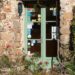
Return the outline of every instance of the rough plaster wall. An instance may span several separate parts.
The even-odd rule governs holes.
[[[60,38],[60,45],[61,43],[60,49],[60,53],[65,57],[67,57],[69,53],[68,49],[69,51],[69,47],[70,35],[70,29],[71,21],[73,17],[73,13],[72,10],[74,5],[75,7],[75,0],[60,0],[60,8],[61,6],[60,15],[60,35],[61,33]]]
[[[24,28],[23,30],[24,26],[24,12],[23,12],[21,17],[19,19],[18,12],[18,5],[17,7],[18,1],[16,0],[8,0],[10,2],[9,3],[7,6],[9,7],[5,7],[6,5],[6,3],[7,0],[6,0],[5,1],[4,3],[3,1],[3,5],[0,9],[0,55],[4,54],[13,55],[12,57],[14,57],[14,55],[21,54],[22,54],[22,50],[21,52],[23,45],[23,41],[24,37],[23,39],[24,34],[23,32]],[[6,16],[1,15],[3,14]]]

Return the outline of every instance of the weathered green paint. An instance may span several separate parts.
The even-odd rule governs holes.
[[[46,51],[45,53],[46,49],[46,8],[41,8],[41,55],[42,59],[45,59],[46,55],[45,57]]]

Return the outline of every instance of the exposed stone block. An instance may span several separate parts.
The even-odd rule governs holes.
[[[66,35],[66,34],[69,35],[70,33],[70,25],[68,24],[69,25],[64,24],[66,25],[62,25],[60,29],[60,33]]]
[[[60,36],[60,43],[66,45],[64,44],[69,44],[69,42],[70,36],[68,35],[64,35],[66,34]]]
[[[67,21],[70,20],[72,20],[73,16],[71,12],[64,12],[63,17],[65,19],[67,19]]]
[[[6,19],[6,14],[4,13],[0,13],[0,20],[2,20]]]

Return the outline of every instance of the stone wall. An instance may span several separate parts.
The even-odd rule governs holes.
[[[5,2],[0,2],[0,55],[5,54],[11,55],[13,58],[14,55],[18,55],[19,53],[19,55],[23,54],[22,50],[23,44],[22,45],[23,41],[23,34],[24,36],[23,31],[24,26],[23,28],[24,24],[24,12],[23,12],[21,17],[19,17],[18,12],[18,2],[20,1],[14,0],[8,0],[8,3],[7,0],[4,0],[4,1]],[[2,1],[3,1],[3,0],[0,0]]]
[[[72,10],[74,5],[75,7],[75,0],[60,0],[60,8],[61,6],[60,15],[60,35],[61,33],[60,38],[60,53],[64,56],[62,57],[67,57],[69,53],[69,47],[70,35],[70,31],[71,21],[73,18],[73,13]]]

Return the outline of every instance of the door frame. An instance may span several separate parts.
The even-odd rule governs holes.
[[[45,62],[43,61],[48,61],[49,63],[50,64],[46,67],[48,68],[52,67],[52,62],[53,62],[51,57],[46,57],[46,8],[41,8],[41,56],[39,60]],[[31,22],[30,19],[31,18],[27,16],[27,12],[28,14],[27,9],[26,7],[25,9],[25,14],[24,27],[24,43],[25,41],[24,46],[25,51],[26,55],[28,52],[28,48],[27,44],[28,46],[27,41],[28,43],[27,34],[27,24]],[[58,59],[59,57],[59,39],[57,39],[57,47],[58,45],[57,49]],[[58,62],[54,56],[54,60],[57,64]]]

